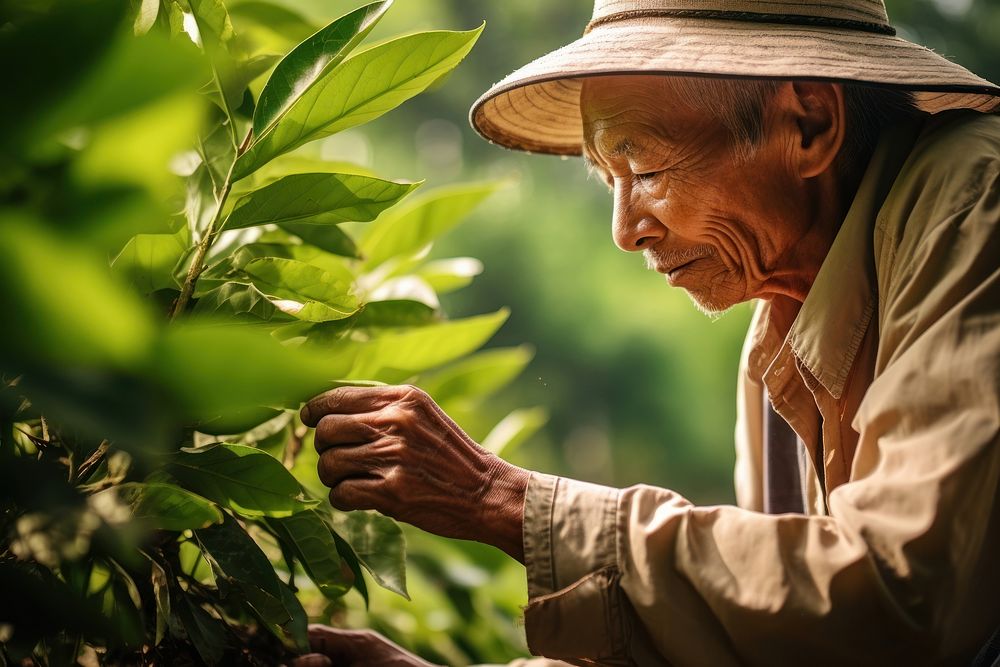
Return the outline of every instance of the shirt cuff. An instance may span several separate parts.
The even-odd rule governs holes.
[[[525,497],[523,542],[528,583],[529,603],[525,610],[525,625],[528,645],[533,654],[566,660],[596,659],[605,664],[618,664],[625,654],[625,611],[621,607],[628,603],[618,584],[620,578],[617,555],[617,516],[620,491],[616,489],[532,472]]]

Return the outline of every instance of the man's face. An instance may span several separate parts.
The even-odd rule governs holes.
[[[714,118],[684,103],[683,90],[674,79],[660,76],[623,76],[586,79],[581,98],[585,140],[583,154],[614,192],[613,236],[617,245],[627,251],[644,251],[649,267],[665,274],[669,284],[684,288],[703,311],[715,314],[745,300],[785,293],[783,273],[797,270],[796,245],[808,232],[812,215],[808,198],[793,164],[793,137],[783,136],[765,112],[766,137],[750,158],[737,159],[728,130]]]

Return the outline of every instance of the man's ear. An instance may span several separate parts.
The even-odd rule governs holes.
[[[795,143],[792,156],[800,177],[804,179],[816,177],[830,169],[843,144],[845,131],[845,107],[843,87],[837,83],[795,81],[779,88],[778,96],[786,114],[786,122],[794,123]]]

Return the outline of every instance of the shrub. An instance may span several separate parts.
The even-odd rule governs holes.
[[[481,268],[474,259],[426,260],[430,244],[497,188],[495,183],[466,184],[412,194],[421,184],[381,179],[357,166],[320,160],[305,145],[374,119],[435,83],[462,60],[483,30],[420,32],[361,49],[359,45],[390,6],[387,0],[357,9],[316,31],[279,4],[243,3],[231,15],[221,0],[140,0],[128,14],[116,0],[18,6],[0,34],[0,49],[10,67],[0,142],[0,308],[5,318],[0,341],[0,591],[2,659],[66,665],[85,654],[106,664],[275,663],[306,648],[306,605],[329,613],[352,586],[368,599],[364,575],[405,596],[404,543],[398,526],[375,513],[333,511],[315,474],[316,453],[296,411],[302,400],[338,382],[419,382],[442,402],[459,401],[469,415],[528,362],[529,353],[520,347],[471,355],[504,323],[506,311],[449,321],[439,307],[438,294],[465,285]],[[281,58],[262,51],[251,35],[276,21],[304,39]],[[518,413],[491,437],[496,447],[538,425],[534,414]]]

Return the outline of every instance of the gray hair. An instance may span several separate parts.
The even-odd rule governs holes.
[[[730,132],[735,156],[740,162],[749,159],[765,137],[764,110],[768,102],[777,91],[781,82],[776,80],[679,77],[676,81],[681,87],[689,104],[709,114],[723,124]],[[913,94],[907,90],[843,83],[846,119],[845,139],[836,163],[837,172],[843,178],[859,178],[877,142],[882,129],[920,113]]]

